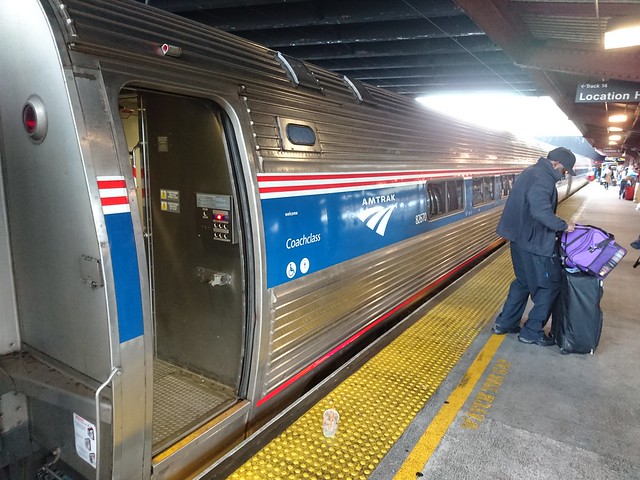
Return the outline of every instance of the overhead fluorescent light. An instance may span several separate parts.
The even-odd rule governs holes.
[[[604,48],[609,49],[620,48],[640,45],[640,17],[621,17],[617,18],[613,18],[608,22],[607,30],[604,35]]]
[[[612,115],[609,117],[609,121],[612,123],[617,123],[626,122],[627,120],[627,115],[625,114],[614,114],[616,115]]]
[[[608,142],[610,146],[614,145],[618,145],[618,142],[614,141],[610,141]]]
[[[621,135],[610,135],[608,140],[617,141],[621,140]]]
[[[608,132],[621,132],[624,130],[621,127],[611,126],[609,127],[608,128]]]

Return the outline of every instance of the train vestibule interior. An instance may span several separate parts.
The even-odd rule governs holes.
[[[153,454],[158,453],[237,402],[241,395],[241,379],[246,340],[244,263],[236,216],[238,211],[231,171],[231,161],[223,124],[224,112],[212,101],[133,89],[123,89],[119,98],[120,115],[127,142],[136,189],[138,209],[142,225],[150,287],[148,298],[154,332],[145,332],[146,340],[154,342],[153,403]]]

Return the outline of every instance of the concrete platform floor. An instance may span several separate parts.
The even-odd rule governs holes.
[[[402,466],[420,446],[421,437],[459,384],[477,355],[491,339],[490,325],[479,335],[463,358],[373,473],[371,479],[424,478],[440,480],[488,479],[640,479],[640,268],[631,268],[640,253],[628,245],[640,235],[640,213],[633,202],[618,199],[617,188],[606,189],[594,183],[584,188],[567,202],[578,202],[574,219],[577,223],[596,225],[614,234],[618,243],[628,249],[628,254],[604,282],[604,325],[600,343],[595,355],[561,355],[557,346],[542,347],[520,343],[514,334],[505,338],[478,382],[424,466],[398,475]]]

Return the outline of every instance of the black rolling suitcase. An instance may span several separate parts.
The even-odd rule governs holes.
[[[575,353],[594,353],[600,338],[603,321],[603,316],[600,304],[603,292],[602,281],[595,276],[581,272],[570,273],[563,269],[562,276],[562,286],[552,312],[552,334],[562,354]]]

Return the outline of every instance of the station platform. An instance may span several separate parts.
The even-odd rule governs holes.
[[[561,355],[558,346],[544,347],[519,343],[516,335],[492,335],[491,328],[504,300],[513,275],[507,245],[483,263],[427,303],[410,326],[231,475],[231,479],[410,479],[423,478],[442,480],[493,479],[640,479],[640,348],[640,322],[638,294],[640,268],[632,268],[639,253],[628,245],[640,234],[640,213],[633,202],[618,199],[618,189],[591,183],[562,203],[558,212],[563,218],[598,226],[615,235],[617,242],[629,250],[626,256],[604,282],[604,328],[596,353]],[[331,407],[340,414],[337,433],[329,439],[322,434],[322,413]]]

